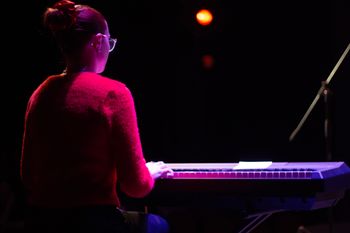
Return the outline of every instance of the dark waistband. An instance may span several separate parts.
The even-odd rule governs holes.
[[[56,207],[52,208],[53,207],[48,207],[28,206],[27,209],[28,213],[33,214],[38,214],[42,213],[45,214],[56,213],[54,214],[66,213],[64,214],[70,213],[74,214],[81,213],[100,213],[113,212],[117,212],[121,213],[121,210],[114,205],[97,205],[95,206],[84,206],[68,207],[64,207],[60,208]]]

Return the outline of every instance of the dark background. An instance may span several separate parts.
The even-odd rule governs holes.
[[[289,137],[314,99],[323,81],[327,79],[350,41],[350,2],[343,0],[308,1],[303,0],[267,1],[211,1],[207,0],[139,1],[94,1],[77,2],[90,4],[105,15],[109,23],[111,36],[119,38],[116,48],[111,54],[104,75],[124,82],[131,90],[134,96],[145,157],[149,160],[162,160],[166,162],[236,162],[244,160],[301,161],[326,161],[326,141],[324,137],[325,103],[322,96],[292,142]],[[37,1],[16,2],[7,7],[10,15],[3,20],[2,35],[4,56],[2,84],[2,125],[1,176],[12,183],[17,184],[19,180],[19,159],[25,107],[30,94],[49,74],[61,72],[64,68],[55,44],[42,27],[41,18],[43,11],[55,1]],[[349,134],[350,130],[349,118],[350,56],[345,58],[330,83],[331,96],[332,160],[350,162]],[[213,23],[205,28],[195,21],[195,13],[202,8],[210,9],[214,15]],[[207,54],[214,57],[213,69],[204,69],[201,58]]]

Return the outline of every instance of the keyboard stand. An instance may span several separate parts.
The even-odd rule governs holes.
[[[258,226],[262,223],[269,217],[274,213],[276,212],[280,212],[281,211],[277,211],[273,212],[266,212],[253,215],[249,215],[246,219],[250,219],[251,220],[237,231],[234,231],[234,233],[247,233],[251,232]]]

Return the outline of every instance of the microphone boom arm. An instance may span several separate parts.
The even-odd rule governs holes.
[[[350,49],[350,42],[347,47],[338,61],[335,66],[326,80],[322,82],[322,84],[315,97],[313,101],[302,118],[298,125],[292,133],[289,138],[289,141],[292,141],[300,130],[307,118],[318,101],[321,95],[325,92],[328,85],[336,72],[346,56]]]

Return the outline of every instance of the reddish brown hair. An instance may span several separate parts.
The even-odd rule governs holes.
[[[44,25],[52,32],[63,52],[67,55],[71,55],[72,53],[79,52],[86,42],[87,43],[91,36],[100,33],[104,33],[106,29],[105,18],[100,12],[90,6],[75,4],[75,2],[67,0],[62,0],[55,3],[52,7],[48,7],[44,13]]]

